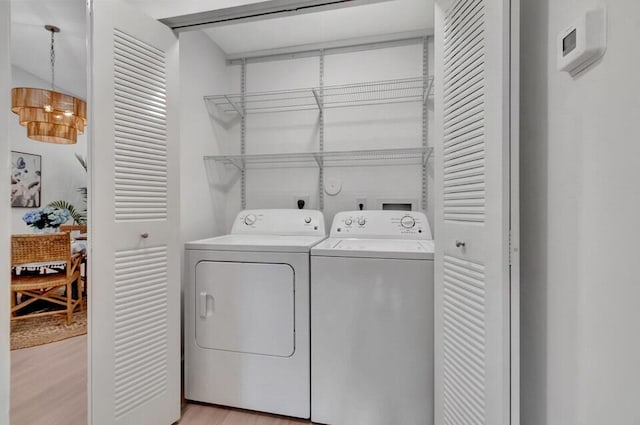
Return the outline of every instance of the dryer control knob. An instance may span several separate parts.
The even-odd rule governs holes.
[[[402,216],[401,223],[402,227],[409,229],[414,227],[416,223],[414,218],[410,216],[404,216],[403,218]]]
[[[244,222],[247,225],[253,225],[256,221],[256,216],[252,214],[250,214],[245,217]]]
[[[360,218],[358,219],[358,223],[360,226],[364,226],[366,223],[366,219],[364,218]]]
[[[344,222],[345,224],[345,225],[349,226],[353,224],[353,220],[351,218],[347,218],[347,220],[346,218]]]

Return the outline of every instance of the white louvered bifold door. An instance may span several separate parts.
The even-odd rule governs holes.
[[[436,260],[435,308],[435,425],[511,425],[511,343],[510,326],[511,286],[509,256],[510,208],[510,127],[511,123],[510,42],[511,0],[437,0],[435,36],[436,57],[436,191],[437,201],[435,218]]]
[[[180,418],[180,286],[178,194],[178,131],[176,106],[178,97],[178,44],[175,35],[165,26],[131,7],[112,0],[94,0],[92,14],[92,95],[90,99],[92,138],[90,143],[91,167],[91,273],[89,284],[91,303],[90,326],[90,416],[92,425],[169,425]]]

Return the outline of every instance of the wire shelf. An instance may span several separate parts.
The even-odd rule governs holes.
[[[302,110],[319,110],[327,108],[335,108],[387,104],[417,102],[426,103],[427,98],[431,95],[433,84],[433,77],[426,78],[412,78],[367,82],[361,83],[309,88],[262,92],[247,93],[244,97],[244,109],[243,106],[243,96],[239,94],[228,94],[205,96],[204,99],[208,106],[212,106],[225,113],[252,114],[259,113],[282,112]]]
[[[396,165],[423,164],[427,162],[431,156],[434,148],[420,148],[386,149],[322,152],[265,154],[225,155],[204,156],[205,161],[212,161],[219,164],[233,166],[242,171],[251,168],[275,168],[320,166],[331,167],[361,165]]]

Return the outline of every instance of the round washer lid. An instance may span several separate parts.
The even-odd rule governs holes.
[[[335,238],[330,238],[312,248],[311,253],[314,256],[349,257],[372,258],[409,259],[433,259],[434,247],[433,241],[429,240],[380,239],[365,239],[351,238],[347,239]]]

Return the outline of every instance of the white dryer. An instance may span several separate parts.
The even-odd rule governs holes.
[[[430,228],[424,213],[395,211],[358,211],[339,213],[335,216],[329,238],[311,250],[312,350],[312,422],[334,425],[431,425],[433,421],[433,284],[434,276],[433,253],[434,248]]]
[[[185,399],[304,418],[310,417],[310,390],[309,249],[326,238],[322,212],[309,210],[247,210],[237,215],[230,235],[185,243],[185,270],[188,283],[185,290]]]

